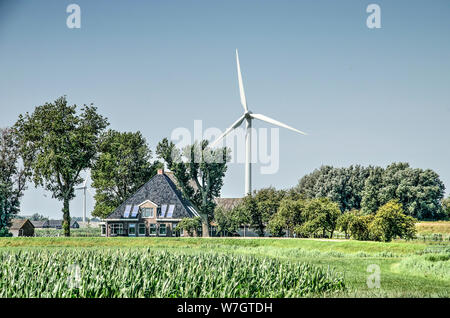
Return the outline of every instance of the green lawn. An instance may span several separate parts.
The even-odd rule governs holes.
[[[410,242],[399,241],[388,243],[345,240],[284,239],[203,238],[104,238],[100,237],[86,238],[56,238],[39,237],[35,238],[0,238],[0,251],[43,250],[56,253],[62,250],[92,250],[100,247],[103,250],[143,250],[166,251],[177,255],[181,253],[190,254],[221,254],[274,259],[291,264],[304,263],[325,269],[329,267],[344,276],[346,290],[338,292],[315,294],[316,297],[450,297],[450,244],[414,241]],[[373,264],[378,265],[380,269],[380,288],[368,288],[366,283],[368,276],[367,267]]]

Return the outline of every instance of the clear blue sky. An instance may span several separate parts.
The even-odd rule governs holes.
[[[64,95],[74,104],[94,103],[109,120],[113,129],[124,131],[142,131],[153,150],[158,141],[167,136],[177,127],[193,128],[193,121],[200,118],[206,127],[226,128],[242,113],[237,84],[234,50],[239,49],[246,93],[251,110],[277,119],[309,133],[307,138],[286,130],[280,130],[280,168],[278,174],[260,175],[258,166],[254,167],[253,186],[259,188],[272,185],[280,189],[295,185],[299,178],[324,164],[343,166],[354,164],[385,166],[393,161],[408,161],[414,167],[431,168],[438,172],[445,184],[450,188],[450,4],[449,0],[419,1],[210,1],[80,1],[0,1],[0,127],[13,125],[19,114]],[[42,213],[53,218],[60,217],[62,204],[31,185],[23,198],[21,214]],[[244,167],[240,163],[229,166],[222,195],[226,197],[243,195],[244,190]],[[381,6],[382,29],[366,28],[366,6],[375,2]],[[68,29],[66,8],[71,2],[81,6],[81,29]],[[78,196],[71,204],[72,215],[81,217],[82,197]],[[94,202],[88,197],[89,209]],[[257,123],[256,128],[269,126]]]

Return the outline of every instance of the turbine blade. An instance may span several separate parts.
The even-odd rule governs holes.
[[[241,72],[239,58],[238,51],[236,48],[236,60],[237,64],[238,78],[240,94],[241,103],[243,107],[245,112],[249,111],[248,110],[247,105],[243,83]]]
[[[213,147],[214,146],[222,139],[227,135],[234,129],[240,126],[243,121],[244,121],[245,117],[245,115],[243,115],[237,120],[223,133],[209,146]]]
[[[307,133],[303,132],[285,124],[273,119],[261,114],[250,114],[251,117],[257,119],[273,124],[280,127],[289,129],[298,133],[305,135],[307,135]]]

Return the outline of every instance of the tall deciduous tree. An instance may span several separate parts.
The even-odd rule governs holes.
[[[107,216],[133,193],[152,177],[156,172],[158,168],[162,167],[162,163],[157,161],[153,163],[151,162],[152,154],[145,139],[140,132],[119,132],[110,130],[100,137],[99,148],[99,155],[91,170],[92,185],[96,190],[95,198],[96,204],[92,215],[103,218]]]
[[[362,194],[361,211],[365,214],[375,214],[377,210],[381,204],[380,191],[383,185],[383,174],[384,170],[380,167],[376,167],[371,170],[369,175],[367,179],[365,180],[365,184],[364,189]]]
[[[8,229],[10,225],[10,220],[18,213],[20,205],[20,199],[26,186],[27,172],[24,168],[20,166],[20,155],[18,142],[14,130],[10,128],[6,128],[4,129],[0,129],[0,236],[5,236],[9,234]]]
[[[392,200],[397,200],[402,204],[405,214],[420,219],[436,219],[442,217],[442,210],[441,201],[444,196],[445,187],[438,174],[430,169],[414,169],[410,167],[408,163],[393,163],[384,170],[382,184],[379,195],[381,205],[385,204]]]
[[[65,97],[60,97],[52,103],[47,103],[41,106],[36,107],[35,111],[31,114],[20,115],[15,127],[19,135],[21,151],[25,167],[30,168],[35,186],[42,186],[52,193],[53,198],[63,201],[63,227],[65,236],[70,236],[70,212],[69,203],[75,197],[74,188],[83,181],[80,175],[81,171],[92,167],[93,161],[97,153],[99,136],[108,124],[107,120],[97,113],[97,109],[92,104],[81,109],[81,113],[77,115],[76,105],[69,106]]]
[[[341,211],[347,211],[355,209],[360,209],[365,181],[369,175],[372,167],[367,168],[357,165],[346,168],[334,168],[330,166],[323,166],[319,169],[301,179],[297,187],[297,191],[302,194],[307,198],[321,198],[326,197],[338,203]]]
[[[214,198],[220,196],[220,192],[223,185],[223,180],[227,167],[227,162],[229,159],[229,153],[226,148],[212,149],[208,147],[208,142],[204,141],[187,146],[181,151],[175,147],[176,146],[165,138],[158,144],[156,152],[166,163],[169,169],[173,171],[175,177],[183,193],[190,201],[196,205],[202,218],[202,232],[205,237],[209,236],[209,223],[212,219],[215,206]]]

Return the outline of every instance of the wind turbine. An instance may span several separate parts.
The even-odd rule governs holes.
[[[87,176],[84,182],[83,181],[83,186],[81,187],[76,188],[76,190],[83,190],[83,223],[87,222],[86,221],[86,191],[89,191],[90,194],[92,195],[92,194],[89,190],[87,186]]]
[[[236,58],[238,78],[239,87],[241,104],[242,104],[244,110],[244,114],[240,117],[221,135],[211,144],[211,148],[218,143],[222,139],[232,131],[241,125],[245,119],[246,125],[246,132],[245,139],[246,145],[245,168],[245,194],[251,194],[251,136],[252,120],[257,119],[280,127],[289,129],[298,133],[305,135],[307,135],[306,133],[273,119],[261,114],[255,114],[248,110],[246,98],[244,90],[242,77],[241,72],[238,51],[236,48]]]

